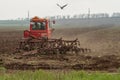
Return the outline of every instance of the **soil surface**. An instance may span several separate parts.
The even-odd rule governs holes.
[[[27,52],[25,53],[32,53],[28,56],[22,54],[26,52],[16,53],[14,53],[19,44],[19,42],[23,35],[23,31],[0,31],[0,46],[1,44],[0,51],[0,65],[2,65],[8,69],[15,69],[24,70],[29,69],[27,70],[44,69],[66,69],[85,70],[89,70],[96,71],[94,70],[107,71],[116,71],[119,69],[120,65],[120,27],[118,27],[112,26],[114,27],[98,26],[100,27],[76,28],[71,28],[57,29],[53,32],[52,36],[53,34],[52,38],[60,38],[62,37],[64,39],[73,40],[77,38],[79,39],[81,46],[82,47],[91,49],[91,52],[87,53],[80,53],[77,55],[74,53],[70,53],[58,55],[54,54],[40,55],[36,55],[32,54],[35,51]]]

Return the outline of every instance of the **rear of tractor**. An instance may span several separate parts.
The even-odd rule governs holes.
[[[51,21],[47,19],[35,17],[31,19],[30,22],[30,30],[25,30],[24,33],[24,38],[20,41],[19,50],[28,51],[37,50],[38,55],[39,54],[44,54],[42,53],[47,54],[52,53],[56,54],[57,53],[63,54],[69,52],[73,52],[75,53],[88,51],[88,49],[80,48],[80,43],[78,39],[72,40],[63,40],[62,38],[58,39],[53,39],[51,38],[51,34],[53,31],[52,27],[51,26]],[[55,21],[52,21],[52,23],[55,23]]]

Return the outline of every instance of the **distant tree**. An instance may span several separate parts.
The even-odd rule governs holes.
[[[56,18],[57,19],[61,19],[61,15],[57,15]]]
[[[109,14],[108,13],[104,13],[104,17],[108,18],[109,16]]]
[[[49,18],[53,20],[55,19],[55,16],[53,16],[51,17]]]
[[[118,11],[117,13],[113,13],[111,17],[120,17],[120,13]]]
[[[86,14],[79,14],[78,17],[79,18],[83,19],[85,15]]]
[[[76,19],[77,17],[77,15],[74,15],[73,18]]]
[[[66,16],[62,16],[62,19],[66,19]]]
[[[91,14],[91,18],[97,18],[97,15],[95,14]]]
[[[70,19],[70,15],[67,15],[67,19]]]
[[[59,16],[56,16],[56,19],[59,19]]]

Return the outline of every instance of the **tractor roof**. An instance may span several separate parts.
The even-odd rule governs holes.
[[[40,18],[36,16],[32,18],[31,21],[32,22],[41,22],[48,21],[48,20],[44,18]]]

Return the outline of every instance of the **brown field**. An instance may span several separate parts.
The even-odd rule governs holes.
[[[71,54],[71,53],[63,55],[58,55],[60,56],[56,58],[56,55],[43,55],[37,56],[31,55],[33,56],[27,56],[21,57],[21,54],[23,53],[18,53],[14,54],[15,49],[18,45],[20,40],[21,39],[23,34],[23,30],[10,30],[5,31],[1,29],[0,34],[0,55],[1,61],[6,68],[11,69],[52,69],[65,69],[90,70],[98,70],[117,71],[120,66],[120,27],[109,27],[101,26],[97,27],[81,28],[70,28],[60,29],[56,29],[52,35],[53,35],[53,38],[58,38],[63,37],[63,39],[70,39],[72,40],[76,38],[80,39],[81,47],[91,49],[92,52],[88,53],[79,53],[79,56],[74,55],[76,54]]]

